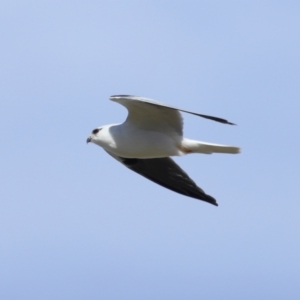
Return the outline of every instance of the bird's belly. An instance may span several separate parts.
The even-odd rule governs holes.
[[[126,134],[123,134],[122,130],[114,132],[114,131],[111,132],[114,142],[109,145],[109,149],[104,147],[106,150],[111,152],[118,156],[128,158],[155,158],[172,156],[179,155],[178,146],[179,142],[177,137],[173,137],[166,134],[152,131],[138,130],[126,130]]]

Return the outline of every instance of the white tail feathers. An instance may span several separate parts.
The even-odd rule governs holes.
[[[208,143],[194,140],[184,139],[183,138],[181,149],[180,149],[183,154],[194,153],[201,153],[205,154],[220,153],[235,154],[240,153],[240,148],[234,146],[230,146],[217,144]]]

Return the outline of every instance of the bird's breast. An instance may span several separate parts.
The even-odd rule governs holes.
[[[106,145],[102,146],[104,149],[113,153],[118,156],[128,158],[151,158],[166,157],[170,156],[179,155],[178,146],[180,138],[175,136],[170,136],[164,133],[158,132],[139,129],[128,126],[117,125],[109,128],[109,134],[110,138],[107,141]]]

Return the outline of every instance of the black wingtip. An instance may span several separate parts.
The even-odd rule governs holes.
[[[217,117],[209,116],[205,115],[201,115],[202,117],[218,122],[225,124],[232,125],[237,125],[234,123],[230,122],[225,119],[224,119]]]
[[[235,125],[237,124],[228,121],[228,120],[221,118],[208,115],[201,114],[190,112],[189,113],[191,114],[202,117],[206,119],[212,120],[220,123],[231,125]]]
[[[206,202],[211,204],[215,206],[218,206],[218,204],[216,200],[216,199],[209,195],[205,194],[200,198],[196,198],[198,199]]]

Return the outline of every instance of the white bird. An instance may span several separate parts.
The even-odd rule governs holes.
[[[195,183],[169,156],[179,156],[192,153],[202,153],[206,154],[217,153],[226,153],[235,154],[241,152],[238,147],[208,143],[189,139],[183,137],[183,120],[181,116],[180,111],[192,114],[226,124],[236,125],[223,119],[184,110],[163,104],[153,100],[136,96],[126,95],[115,95],[110,97],[110,100],[117,102],[126,107],[128,111],[128,115],[126,121],[122,124],[115,124],[102,126],[94,129],[88,138],[87,143],[91,142],[101,147],[109,154],[127,167],[154,182],[178,193],[194,198],[205,201],[217,206],[218,205],[215,199],[207,194],[200,188]]]

